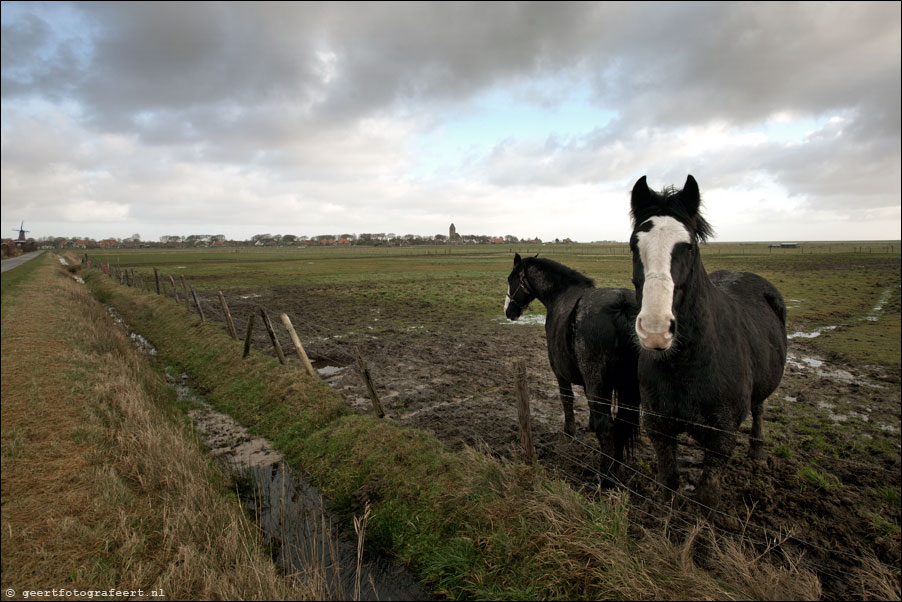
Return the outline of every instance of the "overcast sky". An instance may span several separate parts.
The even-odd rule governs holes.
[[[110,237],[215,234],[243,240],[259,233],[308,235],[349,233],[446,234],[452,220],[460,233],[591,240],[628,240],[629,190],[642,174],[655,189],[697,178],[716,241],[900,239],[900,3],[385,3],[2,3],[2,225],[4,237],[23,220],[30,235]]]

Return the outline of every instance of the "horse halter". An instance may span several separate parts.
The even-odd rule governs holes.
[[[513,303],[519,307],[521,311],[527,308],[529,304],[535,296],[532,292],[526,279],[525,268],[520,273],[519,278],[519,282],[517,287],[512,294],[508,293],[507,296],[507,300]],[[524,304],[516,300],[516,297],[521,290],[521,289],[531,298]]]

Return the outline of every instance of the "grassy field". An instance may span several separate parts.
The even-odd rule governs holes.
[[[387,304],[413,301],[431,305],[438,314],[453,307],[497,316],[514,252],[542,254],[594,277],[598,286],[631,288],[631,262],[627,245],[564,245],[379,248],[366,247],[305,249],[297,248],[210,250],[143,250],[88,254],[95,260],[138,270],[150,281],[153,266],[165,274],[183,275],[200,290],[259,289],[314,284],[343,287],[349,294]],[[703,248],[703,260],[708,271],[727,269],[755,272],[772,281],[783,294],[789,308],[789,332],[809,332],[825,327],[837,327],[812,340],[812,346],[850,361],[870,361],[893,367],[900,363],[900,243],[804,243],[799,249],[772,249],[762,243],[712,243]]]

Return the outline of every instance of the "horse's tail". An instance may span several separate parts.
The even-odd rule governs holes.
[[[767,303],[778,317],[785,328],[786,323],[787,309],[783,297],[775,288],[771,291],[767,291],[764,296]]]

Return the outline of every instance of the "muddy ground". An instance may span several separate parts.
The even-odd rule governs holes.
[[[366,388],[353,360],[356,345],[369,367],[389,420],[431,432],[454,449],[472,445],[506,458],[518,454],[519,439],[511,363],[516,356],[527,360],[534,437],[541,466],[595,497],[606,493],[596,489],[600,459],[594,434],[587,432],[588,408],[581,390],[574,405],[579,431],[575,440],[562,435],[563,417],[555,381],[548,362],[540,312],[528,313],[516,325],[503,318],[500,301],[497,316],[446,310],[442,314],[425,302],[384,305],[362,296],[350,285],[233,290],[226,295],[234,318],[242,335],[249,314],[265,306],[275,324],[281,311],[289,314],[311,359],[356,412],[372,412]],[[750,420],[743,425],[725,476],[721,506],[710,518],[721,536],[744,540],[760,549],[775,538],[791,534],[780,548],[820,574],[826,598],[860,597],[853,573],[869,555],[898,571],[900,552],[898,495],[900,486],[900,369],[866,365],[851,365],[816,352],[809,338],[790,339],[790,354],[782,384],[767,402],[765,417],[768,458],[762,465],[746,458]],[[686,437],[681,446],[681,480],[684,496],[676,511],[660,502],[653,483],[654,452],[644,433],[629,464],[635,471],[625,482],[630,491],[635,525],[659,530],[667,519],[677,535],[705,512],[691,502],[693,483],[700,475],[702,450]],[[259,325],[254,336],[254,348],[272,354],[272,345]],[[294,356],[292,344],[279,323],[280,338],[287,355]],[[209,309],[219,305],[215,297],[207,296]]]

